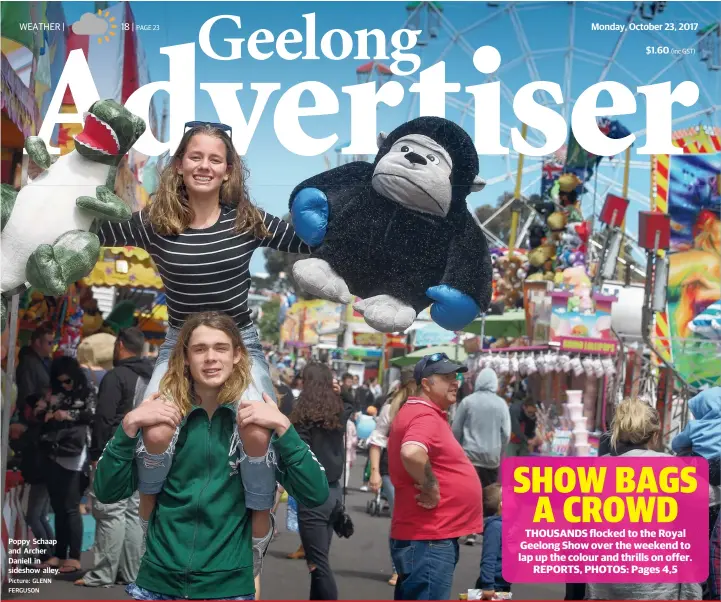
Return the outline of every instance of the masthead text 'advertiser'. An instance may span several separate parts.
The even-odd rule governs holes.
[[[322,138],[310,136],[301,126],[301,118],[335,115],[341,110],[337,91],[321,81],[305,81],[283,90],[279,82],[196,82],[196,43],[190,42],[160,48],[160,52],[168,57],[169,79],[143,85],[128,98],[126,108],[147,121],[151,98],[157,91],[168,93],[171,140],[161,143],[148,128],[133,148],[151,157],[176,148],[186,122],[194,120],[197,87],[209,96],[221,121],[233,127],[233,142],[240,154],[246,154],[262,115],[272,109],[276,138],[286,149],[300,156],[320,156],[338,144],[338,134],[330,131]],[[636,97],[643,94],[646,106],[646,141],[636,152],[641,155],[682,153],[672,142],[672,115],[675,102],[691,108],[699,99],[699,85],[689,80],[672,87],[671,81],[636,87],[635,91],[616,81],[602,81],[584,90],[574,102],[570,126],[576,139],[584,149],[599,156],[613,156],[627,149],[637,139],[633,133],[618,139],[607,138],[596,125],[599,117],[635,114],[638,109]],[[236,15],[218,15],[206,21],[199,29],[198,43],[203,54],[217,61],[263,61],[275,56],[288,61],[299,60],[388,59],[386,34],[378,29],[350,32],[334,28],[318,38],[314,12],[303,15],[303,31],[291,28],[277,34],[267,29],[256,30],[247,37],[214,37],[215,27],[235,27],[242,33],[242,19]],[[443,60],[421,70],[421,58],[412,51],[418,41],[419,30],[401,29],[390,35],[392,73],[403,76],[418,75],[407,91],[400,81],[371,82],[341,87],[341,92],[349,96],[350,143],[341,151],[345,154],[376,154],[377,105],[399,106],[407,93],[418,95],[420,115],[445,117],[446,94],[461,94],[461,83],[446,81],[446,66]],[[544,95],[558,105],[568,102],[559,83],[533,80],[520,88],[512,101],[516,118],[544,135],[544,146],[532,146],[516,127],[511,130],[513,150],[532,157],[552,154],[565,143],[569,125],[552,104],[542,104],[534,97]],[[39,132],[53,155],[61,152],[49,144],[53,128],[59,123],[82,123],[82,115],[99,97],[88,62],[81,49],[70,52]],[[494,81],[465,86],[463,92],[468,95],[475,114],[473,137],[479,155],[507,155],[511,150],[501,143],[501,81]],[[503,59],[495,47],[482,46],[475,51],[472,62],[481,82],[498,70]],[[59,113],[66,88],[72,92],[78,114]],[[600,95],[612,98],[610,103],[599,106]]]

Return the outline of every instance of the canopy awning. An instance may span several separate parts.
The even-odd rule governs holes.
[[[127,247],[101,247],[100,258],[91,273],[83,280],[88,286],[113,286],[143,288],[161,290],[163,286],[162,281],[148,253],[142,249]]]
[[[518,311],[510,311],[500,315],[485,316],[485,327],[483,330],[485,336],[492,337],[497,339],[502,337],[515,338],[526,335],[525,318],[525,312],[522,310]],[[480,335],[484,318],[478,318],[463,328],[463,331],[478,335]]]
[[[422,358],[427,355],[431,355],[437,353],[444,353],[448,356],[450,360],[461,363],[465,362],[467,358],[467,354],[461,345],[441,345],[439,346],[429,347],[417,350],[403,356],[391,359],[390,363],[398,367],[410,366],[415,364]]]
[[[0,92],[2,110],[6,113],[11,121],[15,124],[25,137],[34,134],[35,125],[38,121],[39,112],[32,92],[23,82],[11,66],[6,56],[2,54],[0,58]]]

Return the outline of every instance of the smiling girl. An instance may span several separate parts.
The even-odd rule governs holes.
[[[151,256],[163,281],[167,299],[169,327],[146,392],[146,397],[158,391],[160,381],[167,371],[169,356],[186,317],[199,311],[219,311],[227,314],[236,322],[252,361],[251,371],[252,381],[243,398],[260,401],[264,392],[273,396],[273,385],[257,332],[251,320],[247,301],[251,281],[249,267],[253,252],[260,246],[285,252],[309,254],[311,249],[296,236],[290,224],[255,207],[246,188],[248,173],[233,145],[227,125],[191,121],[171,160],[162,173],[158,190],[148,209],[134,214],[129,223],[103,223],[98,235],[103,246],[133,246],[145,249]],[[258,571],[271,527],[269,514],[274,502],[276,484],[268,430],[252,425],[241,429],[230,445],[240,453],[240,473],[244,484],[246,506],[253,511],[252,529]],[[177,433],[170,426],[160,425],[144,430],[138,450],[142,521],[148,520],[169,469]]]

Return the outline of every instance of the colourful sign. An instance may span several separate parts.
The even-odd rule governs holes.
[[[353,342],[354,346],[365,347],[382,347],[384,339],[382,333],[354,332],[353,335]]]
[[[609,340],[596,339],[573,337],[560,337],[560,349],[563,351],[578,353],[585,353],[601,355],[615,355],[617,348],[617,342]]]
[[[658,349],[667,360],[673,359],[674,366],[691,385],[699,387],[704,385],[717,386],[721,384],[721,357],[717,354],[718,331],[703,328],[702,314],[714,303],[721,299],[721,180],[721,132],[716,128],[694,128],[675,133],[675,143],[685,151],[682,155],[658,155],[654,162],[654,210],[668,214],[671,219],[671,246],[669,258],[668,310],[657,314],[654,334]]]
[[[407,348],[406,335],[401,334],[401,335],[390,334],[386,334],[386,347],[393,348]]]
[[[553,301],[550,331],[550,340],[560,342],[562,337],[601,339],[612,339],[611,302],[616,299],[601,295],[595,294],[580,298],[569,291],[555,291],[551,293]],[[588,303],[588,306],[584,305],[584,301]]]
[[[289,308],[280,330],[280,338],[283,343],[301,343],[305,345],[312,345],[320,343],[336,344],[337,336],[341,328],[341,320],[344,309],[343,305],[322,300],[298,301]]]
[[[346,308],[346,312],[345,321],[348,323],[359,323],[364,322],[364,318],[362,314],[361,314],[353,308],[354,303],[355,303],[361,299],[358,297],[354,297],[352,302],[348,304]]]
[[[708,506],[709,502],[708,463],[702,458],[688,457],[628,458],[530,457],[505,459],[502,466],[502,516],[503,557],[502,568],[504,578],[511,583],[703,583],[708,576]]]

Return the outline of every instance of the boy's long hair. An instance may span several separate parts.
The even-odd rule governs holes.
[[[218,312],[204,312],[190,315],[181,328],[178,339],[171,353],[167,371],[160,383],[160,393],[175,405],[184,417],[191,411],[193,403],[193,380],[189,369],[185,364],[190,338],[196,328],[204,326],[224,332],[231,340],[233,351],[241,349],[241,359],[234,367],[229,378],[223,385],[218,397],[219,404],[226,404],[239,400],[251,381],[251,364],[238,327],[228,315]]]
[[[345,424],[340,424],[343,411],[343,403],[341,397],[333,391],[333,375],[329,367],[323,364],[315,362],[307,365],[303,371],[303,388],[290,416],[291,424],[301,424],[317,426],[327,430],[345,430]]]
[[[256,238],[264,238],[270,235],[261,213],[251,201],[247,187],[248,171],[234,147],[232,141],[226,132],[216,127],[207,124],[190,128],[182,137],[177,149],[161,173],[158,190],[153,196],[145,217],[157,234],[165,236],[178,235],[188,228],[193,218],[182,174],[178,174],[177,169],[182,160],[191,139],[200,133],[220,139],[226,147],[226,161],[229,168],[227,181],[223,182],[220,189],[220,203],[232,207],[238,207],[234,230],[240,233],[252,232]]]

